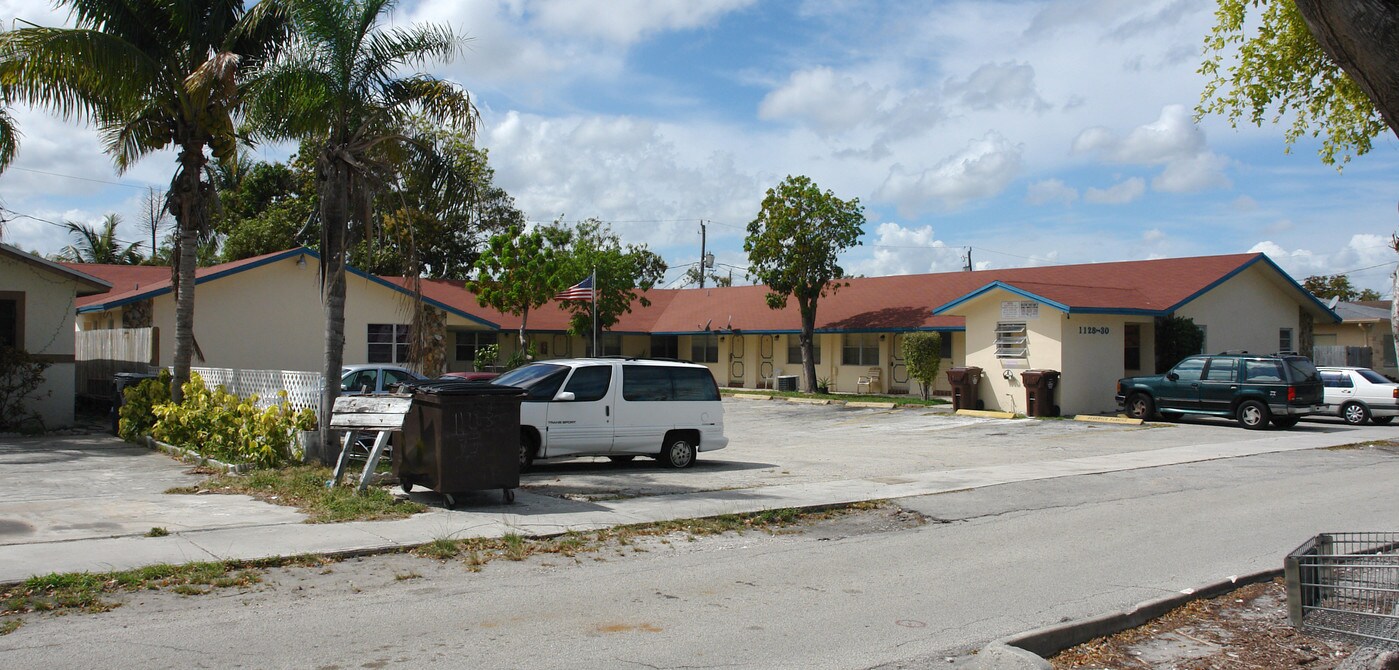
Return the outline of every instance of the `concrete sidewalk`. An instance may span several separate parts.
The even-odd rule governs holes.
[[[515,505],[502,505],[499,490],[460,497],[455,511],[436,508],[405,520],[306,525],[284,518],[271,522],[184,530],[160,538],[135,535],[21,543],[0,546],[0,583],[13,583],[34,575],[60,572],[121,570],[159,563],[266,558],[304,554],[356,554],[395,550],[444,538],[498,537],[508,533],[536,536],[648,522],[790,508],[800,508],[933,494],[1034,480],[1087,475],[1288,451],[1324,448],[1353,443],[1371,437],[1350,432],[1310,433],[1267,431],[1252,439],[1054,460],[910,473],[906,474],[588,502],[567,500],[519,491]]]

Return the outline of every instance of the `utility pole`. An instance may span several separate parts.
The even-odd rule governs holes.
[[[705,270],[706,248],[706,222],[702,219],[700,220],[701,232],[701,248],[699,268],[699,288],[704,288],[705,284]]]
[[[963,270],[969,272],[973,270],[972,257],[972,247],[966,247],[966,251],[965,262]]]

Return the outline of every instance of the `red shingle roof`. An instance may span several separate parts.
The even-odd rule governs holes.
[[[1264,255],[1255,253],[1200,257],[897,276],[854,278],[819,301],[817,330],[864,331],[922,329],[961,329],[964,318],[949,314],[934,314],[934,310],[962,301],[993,285],[1004,286],[1075,310],[1165,313],[1260,260],[1277,269]],[[798,332],[802,326],[794,299],[782,311],[767,308],[765,285],[695,289],[655,289],[644,294],[652,304],[646,308],[637,303],[610,330],[614,332],[674,334],[721,330]],[[76,267],[114,283],[113,292],[81,301],[80,305],[113,305],[169,290],[169,268],[81,265]],[[481,306],[460,281],[422,280],[423,296],[438,306],[503,330],[518,329],[521,318]],[[570,314],[555,301],[529,313],[528,328],[532,331],[561,331],[567,328]],[[232,274],[280,257],[289,257],[304,250],[291,250],[198,270],[198,276],[205,279]],[[406,293],[409,281],[401,277],[375,277],[384,284]],[[152,271],[166,273],[157,281],[147,285],[146,280]]]

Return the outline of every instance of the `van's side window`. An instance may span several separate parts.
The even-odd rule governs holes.
[[[720,397],[717,386],[711,373],[706,369],[684,368],[671,368],[674,384],[674,399],[678,401],[719,401]]]
[[[597,401],[604,397],[610,385],[612,369],[611,365],[596,365],[576,368],[563,390],[575,393],[575,401]]]
[[[643,366],[623,366],[623,398],[628,401],[668,401],[673,399],[672,382],[668,369],[663,367]]]

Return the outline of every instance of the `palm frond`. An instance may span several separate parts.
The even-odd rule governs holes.
[[[459,53],[463,43],[448,27],[431,24],[425,24],[373,32],[368,38],[363,56],[356,64],[355,79],[368,85],[381,86],[395,76],[404,67],[417,67],[432,59],[445,62],[452,60]]]
[[[161,150],[175,140],[168,113],[157,104],[150,104],[146,109],[121,119],[113,119],[99,124],[99,133],[111,154],[119,172],[123,172],[143,156]]]
[[[474,134],[479,124],[479,113],[466,90],[455,83],[426,75],[416,76],[392,81],[384,88],[386,107],[396,110],[401,114],[422,117],[438,123],[445,123],[469,134]]]
[[[18,150],[18,132],[12,117],[5,108],[0,107],[0,172],[4,171],[13,160]]]
[[[145,106],[140,102],[158,88],[163,77],[160,65],[120,38],[97,31],[47,28],[26,28],[0,34],[0,85],[8,97],[49,109],[66,118],[85,119],[122,116],[126,110]]]

